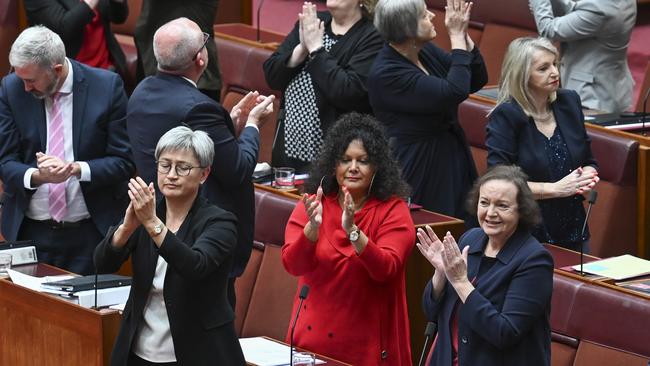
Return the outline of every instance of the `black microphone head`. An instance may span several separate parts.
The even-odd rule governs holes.
[[[596,191],[592,189],[589,193],[588,202],[588,203],[593,204],[596,202],[597,196],[597,191]]]
[[[307,296],[309,292],[309,286],[305,284],[306,285],[303,285],[300,291],[299,297],[302,299],[305,299]]]
[[[433,322],[428,322],[426,327],[425,330],[424,335],[428,337],[432,336],[435,332],[437,327],[437,324]]]

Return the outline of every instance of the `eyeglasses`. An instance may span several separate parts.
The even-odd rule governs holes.
[[[192,61],[194,61],[197,59],[198,55],[203,49],[206,45],[209,39],[210,39],[210,35],[208,33],[204,32],[203,31],[203,36],[204,40],[202,45],[196,53],[195,52],[193,59],[192,57]]]
[[[171,170],[172,166],[174,166],[175,172],[178,176],[188,176],[193,168],[205,168],[200,166],[193,166],[186,164],[173,164],[168,161],[156,161],[157,167],[157,171],[162,174],[168,174]]]

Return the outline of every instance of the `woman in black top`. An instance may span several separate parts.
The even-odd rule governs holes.
[[[273,166],[291,166],[302,172],[308,171],[309,163],[318,156],[323,137],[331,124],[342,114],[354,111],[367,113],[371,111],[367,97],[366,78],[373,61],[382,44],[382,40],[369,18],[376,0],[342,0],[328,3],[328,13],[316,13],[316,5],[305,3],[296,26],[279,47],[264,64],[265,78],[272,88],[283,92],[277,130],[273,148],[272,162]]]
[[[377,118],[386,125],[393,149],[402,167],[404,177],[413,189],[413,201],[431,210],[465,219],[463,200],[477,174],[464,133],[458,122],[457,114],[458,106],[472,92],[479,90],[487,81],[487,72],[481,55],[467,33],[471,4],[456,0],[448,0],[445,23],[451,39],[452,52],[448,53],[431,43],[436,34],[432,21],[434,14],[428,11],[424,0],[380,0],[376,8],[375,25],[387,42],[377,57],[369,75],[368,84],[370,101]]]

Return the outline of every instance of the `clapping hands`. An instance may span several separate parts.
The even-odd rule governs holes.
[[[246,94],[231,110],[230,115],[236,127],[236,134],[239,135],[247,123],[255,124],[258,128],[261,127],[269,115],[273,113],[273,101],[276,99],[274,95],[265,96],[261,95],[257,91],[253,91]]]
[[[317,16],[316,5],[309,2],[305,2],[302,8],[302,12],[298,14],[299,22],[299,31],[300,43],[309,54],[323,46],[324,24]]]
[[[461,253],[457,244],[450,232],[447,232],[442,242],[437,236],[433,230],[428,225],[423,229],[418,227],[417,234],[419,241],[416,245],[425,258],[430,262],[435,269],[438,275],[443,274],[452,285],[460,282],[467,281],[467,261],[469,246],[466,246]]]

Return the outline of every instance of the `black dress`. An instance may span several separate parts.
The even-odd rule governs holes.
[[[427,44],[420,53],[420,61],[430,75],[425,73],[390,46],[386,44],[377,57],[369,75],[368,84],[370,102],[377,117],[387,128],[393,152],[402,166],[404,179],[412,186],[412,200],[430,210],[465,219],[464,202],[468,191],[477,174],[463,130],[458,123],[457,114],[458,106],[472,92],[479,90],[487,81],[487,72],[482,58],[477,48],[470,52],[455,49],[449,54],[432,44]]]
[[[273,147],[272,158],[272,166],[290,166],[302,172],[307,171],[311,162],[318,156],[323,139],[329,128],[340,115],[350,112],[370,113],[366,84],[366,79],[373,61],[382,46],[382,38],[368,19],[362,18],[343,35],[335,35],[331,30],[332,17],[329,13],[319,12],[318,16],[325,24],[324,51],[316,53],[301,64],[292,68],[286,65],[300,39],[297,24],[277,50],[264,63],[265,78],[270,87],[283,92],[283,97],[278,117],[278,125]]]

